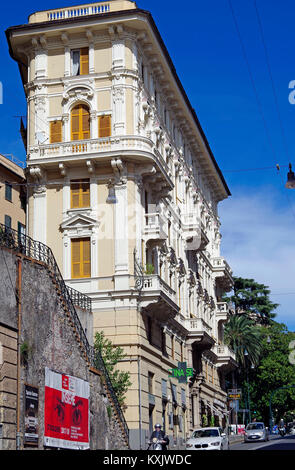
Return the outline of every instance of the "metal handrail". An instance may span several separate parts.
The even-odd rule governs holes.
[[[53,254],[51,248],[41,242],[37,241],[26,235],[20,233],[0,223],[0,245],[5,247],[41,262],[45,264],[50,272],[54,277],[56,283],[66,303],[72,319],[89,361],[91,365],[98,368],[103,374],[114,405],[121,421],[128,441],[129,441],[129,430],[120,405],[102,357],[100,352],[94,349],[89,343],[86,335],[76,311],[75,305],[81,306],[90,304],[91,311],[91,299],[87,300],[85,295],[80,293],[80,297],[75,293],[79,292],[66,285]],[[75,302],[83,299],[82,305]],[[72,293],[75,297],[72,298]]]
[[[101,371],[105,378],[107,386],[110,392],[114,406],[115,406],[116,410],[124,429],[126,436],[129,442],[129,431],[127,423],[124,416],[119,402],[116,394],[113,388],[113,386],[108,372],[105,364],[101,355],[100,351],[96,350],[92,347],[93,354],[93,358],[94,366]]]
[[[91,314],[92,310],[92,302],[91,298],[84,294],[67,285],[67,288],[70,294],[73,304],[85,310],[88,310]]]

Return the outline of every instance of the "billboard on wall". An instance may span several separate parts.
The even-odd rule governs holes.
[[[45,394],[44,417],[44,445],[47,446],[74,449],[89,449],[89,383],[81,379],[53,371],[45,367]]]
[[[39,431],[38,420],[39,392],[38,387],[30,386],[32,385],[25,384],[25,425],[24,444],[32,446],[38,446],[38,435]]]

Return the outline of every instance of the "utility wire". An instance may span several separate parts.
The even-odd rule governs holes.
[[[230,173],[228,172],[237,173],[242,172],[259,171],[263,171],[267,170],[272,169],[272,170],[280,168],[287,168],[290,166],[288,165],[282,165],[278,164],[275,166],[271,166],[265,167],[236,169],[228,170],[224,170],[221,172],[226,173]],[[14,182],[10,182],[8,183],[12,186],[38,186],[41,184],[39,183],[24,183]],[[46,187],[48,185],[61,185],[65,184],[61,181],[51,181],[45,183]],[[82,183],[86,181],[80,180],[75,180],[74,183]],[[6,181],[2,180],[4,181],[0,181],[0,184],[4,184]],[[205,173],[200,173],[197,175],[205,175]]]
[[[256,0],[254,0],[254,6],[256,13],[257,18],[262,40],[266,61],[267,66],[271,84],[273,92],[275,104],[279,122],[286,154],[289,158],[290,160],[289,149],[288,151],[287,141],[282,120],[275,86],[272,72],[269,57],[268,50],[266,44],[264,32],[262,25],[261,18],[258,9]]]
[[[240,31],[239,27],[234,10],[232,4],[231,0],[228,0],[228,2],[231,12],[237,33],[240,43],[242,51],[247,68],[252,86],[254,91],[254,93],[259,111],[262,119],[265,131],[269,145],[272,151],[274,157],[274,161],[276,161],[276,153],[271,140],[270,135],[266,121],[263,111],[262,106],[255,83],[248,58],[243,40]]]

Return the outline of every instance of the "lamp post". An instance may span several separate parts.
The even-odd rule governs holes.
[[[247,397],[248,404],[249,422],[251,422],[251,418],[250,401],[250,396],[249,383],[249,379],[248,364],[246,367],[246,373],[247,385],[248,399]],[[248,354],[248,350],[247,352],[246,348],[244,354],[245,358],[247,358]]]

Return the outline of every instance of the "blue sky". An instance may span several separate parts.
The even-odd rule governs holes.
[[[228,260],[234,270],[235,275],[252,278],[271,287],[273,300],[279,304],[277,319],[286,323],[290,329],[295,330],[295,191],[284,189],[289,160],[295,165],[294,139],[295,107],[288,102],[289,82],[295,79],[295,44],[294,25],[295,5],[292,0],[256,0],[264,32],[283,128],[283,134],[280,126],[253,0],[231,0],[244,44],[265,120],[267,133],[257,103],[229,5],[229,0],[192,1],[184,3],[172,0],[138,0],[138,6],[151,12],[173,61],[179,76],[206,134],[216,159],[230,188],[232,196],[220,204],[220,213],[222,224],[222,253]],[[36,10],[80,4],[64,0],[44,1],[29,0],[25,2],[14,2],[12,8],[8,1],[1,5],[1,28],[0,45],[1,61],[0,80],[3,85],[4,102],[0,107],[0,153],[13,154],[20,159],[25,159],[24,149],[18,131],[18,120],[13,116],[26,114],[26,102],[17,66],[9,56],[4,30],[9,26],[26,23],[28,15]],[[274,169],[251,171],[235,171],[246,169],[274,166],[277,162],[281,165],[280,174]]]

